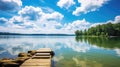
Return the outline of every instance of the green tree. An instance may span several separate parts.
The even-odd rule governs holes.
[[[101,36],[120,36],[120,23],[115,23],[113,24],[109,22],[110,23],[94,26],[96,27],[92,27],[87,30],[81,31],[83,30],[79,30],[75,31],[76,36],[84,35],[88,35]]]

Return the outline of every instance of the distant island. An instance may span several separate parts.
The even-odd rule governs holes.
[[[0,32],[0,35],[23,35],[32,36],[30,35],[35,36],[75,36],[75,34],[28,34],[16,33],[4,32]]]
[[[111,23],[107,23],[107,24],[98,25],[94,27],[89,28],[89,29],[82,31],[84,30],[79,30],[75,31],[75,35],[78,36],[103,36],[107,37],[112,36],[120,36],[120,23],[113,23],[115,24]]]

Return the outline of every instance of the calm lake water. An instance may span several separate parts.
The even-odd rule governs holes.
[[[117,37],[111,38],[102,38],[80,37],[76,38],[75,36],[14,36],[10,35],[12,36],[0,36],[0,59],[6,57],[10,58],[14,58],[17,57],[18,53],[21,52],[27,52],[29,50],[36,50],[40,48],[44,48],[47,47],[53,49],[55,53],[55,55],[53,59],[53,67],[120,67],[120,38],[115,38]]]

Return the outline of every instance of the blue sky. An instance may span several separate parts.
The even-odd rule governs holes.
[[[99,24],[104,24],[110,22],[115,23],[119,23],[120,21],[120,0],[0,0],[0,32],[4,32],[23,33],[31,33],[50,34],[54,34],[58,33],[63,34],[74,34],[74,31],[78,30],[82,30],[90,28],[91,26],[95,26]]]

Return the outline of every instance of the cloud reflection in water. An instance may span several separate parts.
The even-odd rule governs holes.
[[[47,47],[51,48],[56,51],[56,50],[60,50],[64,48],[68,49],[72,49],[73,51],[80,52],[85,52],[89,50],[90,48],[90,46],[84,42],[79,42],[79,43],[75,41],[74,37],[56,37],[52,36],[54,37],[28,37],[14,38],[8,38],[0,39],[0,44],[1,48],[3,48],[0,52],[0,54],[6,51],[7,51],[12,55],[16,55],[20,52],[25,52],[29,50],[37,49]]]

